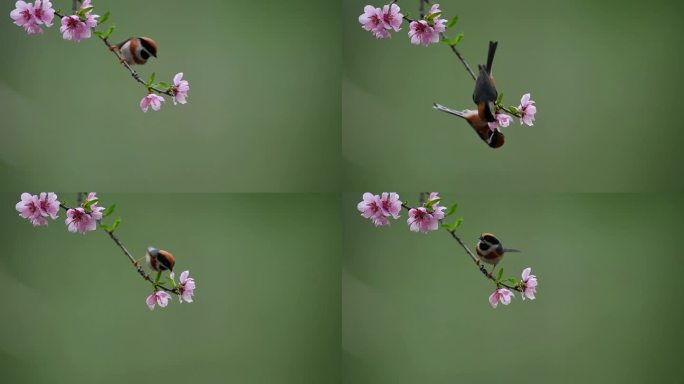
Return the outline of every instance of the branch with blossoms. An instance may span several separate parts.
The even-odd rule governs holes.
[[[63,15],[60,10],[54,9],[50,0],[35,0],[35,3],[28,3],[20,0],[15,3],[15,9],[10,12],[10,16],[16,25],[23,28],[29,35],[43,33],[42,27],[52,27],[55,15],[61,18],[60,32],[64,40],[72,40],[78,42],[95,34],[116,57],[136,82],[140,84],[146,89],[147,93],[140,101],[139,105],[143,112],[147,112],[150,107],[157,112],[165,100],[162,94],[171,97],[174,104],[186,104],[189,90],[189,84],[187,80],[183,80],[183,72],[178,73],[174,76],[172,85],[163,81],[155,82],[155,72],[151,73],[149,80],[145,81],[132,67],[133,60],[124,56],[121,51],[121,46],[127,41],[141,38],[131,38],[118,45],[110,44],[109,39],[115,29],[115,25],[111,25],[105,30],[96,29],[108,21],[111,12],[107,11],[101,16],[94,13],[94,7],[89,0],[74,0],[72,4],[72,15]],[[148,58],[144,57],[138,64],[144,64]],[[136,55],[143,51],[141,47],[140,52],[132,52],[131,55]],[[153,53],[156,57],[156,43]]]
[[[536,276],[531,274],[531,268],[525,268],[522,272],[520,280],[513,277],[503,278],[504,268],[500,267],[495,277],[496,263],[489,272],[484,266],[482,258],[474,254],[457,233],[457,229],[461,226],[464,217],[457,217],[452,223],[447,223],[447,217],[454,215],[457,209],[457,203],[452,204],[448,207],[442,204],[441,198],[437,192],[422,194],[417,207],[411,207],[407,201],[403,202],[397,193],[391,192],[384,192],[378,196],[368,192],[362,195],[362,201],[357,204],[357,208],[363,218],[369,219],[376,227],[390,225],[390,219],[399,219],[402,208],[408,211],[408,217],[407,221],[410,231],[428,233],[442,228],[457,242],[474,263],[480,272],[495,285],[495,290],[489,297],[489,302],[493,308],[496,308],[499,302],[507,306],[515,296],[513,292],[519,292],[523,298],[534,299],[538,282]]]
[[[408,13],[402,14],[398,2],[394,0],[381,8],[368,5],[364,7],[364,13],[360,15],[358,19],[363,29],[370,32],[378,39],[384,39],[391,38],[391,31],[400,32],[403,21],[409,22],[409,29],[408,34],[411,44],[427,46],[441,42],[446,44],[462,64],[466,71],[474,81],[478,78],[457,46],[462,40],[464,36],[463,32],[459,32],[452,39],[446,35],[447,30],[454,28],[458,21],[458,16],[454,16],[450,19],[445,18],[439,4],[432,4],[429,10],[425,13],[424,6],[430,2],[426,0],[419,0],[419,19],[412,19]],[[495,121],[488,123],[489,129],[493,132],[509,125],[513,117],[519,118],[521,124],[532,126],[535,119],[536,109],[535,102],[531,100],[529,93],[523,95],[518,106],[511,105],[507,106],[503,105],[503,92],[499,92],[494,105]],[[435,104],[436,109],[445,110],[439,104]]]
[[[48,219],[57,220],[60,207],[66,211],[65,223],[69,232],[85,234],[98,229],[102,229],[127,257],[141,277],[152,285],[153,291],[146,299],[147,306],[152,310],[157,306],[166,307],[173,294],[178,296],[180,302],[193,302],[194,290],[196,286],[194,279],[190,277],[187,270],[181,273],[179,282],[175,282],[175,274],[171,271],[165,280],[161,279],[164,269],[154,268],[155,264],[151,257],[149,250],[145,257],[149,266],[158,271],[154,279],[142,266],[139,259],[135,259],[122,242],[115,232],[121,223],[121,218],[116,218],[109,224],[102,223],[104,219],[113,214],[116,204],[106,207],[100,206],[100,200],[95,192],[77,194],[78,206],[70,207],[58,200],[58,196],[52,192],[42,192],[38,195],[23,193],[20,200],[16,205],[19,216],[27,220],[35,227],[48,226]]]

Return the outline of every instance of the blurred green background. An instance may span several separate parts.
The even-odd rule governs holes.
[[[180,383],[195,382],[268,383],[339,383],[341,303],[340,280],[341,246],[340,198],[336,195],[306,194],[102,194],[102,206],[117,202],[117,214],[124,218],[118,234],[133,254],[142,256],[149,244],[174,252],[177,272],[188,269],[198,284],[193,304],[171,302],[168,307],[150,312],[144,301],[152,289],[137,274],[123,254],[102,230],[84,235],[67,233],[62,210],[59,220],[37,229],[16,215],[13,209],[19,194],[0,194],[0,278],[4,290],[3,308],[0,315],[0,383]],[[59,194],[69,204],[74,204],[75,193]]]
[[[539,109],[534,127],[520,126],[517,122],[505,129],[507,144],[496,151],[482,143],[465,122],[430,108],[434,101],[459,109],[471,107],[473,82],[446,44],[426,47],[410,45],[407,35],[408,23],[389,40],[378,40],[362,29],[357,20],[368,0],[345,0],[344,4],[342,144],[346,190],[383,190],[393,185],[395,189],[479,191],[495,179],[497,189],[522,192],[563,191],[682,191],[684,184],[680,170],[684,157],[678,146],[684,137],[678,113],[681,77],[672,75],[682,67],[681,35],[684,31],[680,20],[684,2],[671,0],[627,1],[494,0],[489,2],[440,0],[445,17],[460,16],[455,31],[466,35],[458,47],[473,67],[485,60],[488,40],[500,41],[493,70],[505,103],[517,106],[521,95],[530,91]],[[402,9],[417,17],[418,1],[398,1]]]
[[[4,2],[5,21],[0,24],[0,43],[5,53],[0,64],[0,113],[3,117],[0,145],[0,177],[6,192],[18,189],[97,190],[132,192],[196,192],[237,191],[241,192],[338,191],[340,163],[340,128],[341,16],[328,2],[310,0],[246,2],[238,1],[173,2],[152,0],[141,2],[93,1],[98,14],[111,10],[110,22],[117,26],[112,42],[139,35],[154,37],[159,47],[159,58],[137,68],[145,80],[154,70],[157,80],[169,82],[177,72],[183,72],[190,85],[189,104],[176,106],[168,99],[160,112],[142,113],[138,105],[146,90],[135,83],[98,38],[77,42],[61,40],[58,23],[40,35],[28,36],[8,18],[14,2]],[[70,9],[71,0],[53,0],[55,8]]]
[[[509,246],[521,249],[524,253],[507,255],[501,263],[506,275],[519,277],[523,268],[530,266],[539,279],[536,301],[523,301],[518,294],[511,304],[492,309],[487,298],[495,286],[482,276],[465,253],[446,232],[422,234],[408,232],[406,210],[390,227],[376,228],[353,209],[361,194],[346,194],[343,201],[345,217],[342,314],[343,374],[345,383],[532,383],[683,382],[684,376],[680,368],[684,313],[681,300],[681,247],[679,243],[684,196],[673,194],[506,194],[441,194],[444,202],[459,202],[458,214],[466,219],[458,232],[471,248],[482,231],[494,232]],[[399,193],[404,200],[417,201],[417,193]]]

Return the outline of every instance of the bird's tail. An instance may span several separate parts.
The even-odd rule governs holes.
[[[494,41],[490,41],[489,44],[489,48],[486,68],[488,73],[491,74],[492,69],[493,61],[498,44],[498,42]]]
[[[440,104],[434,102],[433,107],[434,109],[454,115],[462,118],[466,119],[466,116],[464,112],[451,109]]]

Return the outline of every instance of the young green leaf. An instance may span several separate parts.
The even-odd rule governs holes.
[[[78,17],[82,19],[83,18],[86,16],[84,15],[95,8],[93,7],[88,7],[82,9],[77,12]]]
[[[116,204],[112,204],[108,207],[107,207],[103,213],[103,217],[106,217],[113,213],[116,207]]]
[[[458,217],[455,221],[453,225],[452,224],[453,229],[457,229],[461,225],[463,221],[463,217]]]
[[[105,33],[101,31],[94,31],[94,35],[95,33],[96,35],[104,38],[105,37]]]
[[[452,40],[454,46],[456,45],[463,39],[464,35],[461,31],[453,40],[453,42]]]
[[[500,282],[503,274],[504,269],[505,268],[501,267],[498,272],[496,280],[498,282]]]
[[[151,86],[154,81],[155,77],[155,72],[152,72],[148,81],[146,85],[149,87]]]
[[[119,226],[121,222],[121,218],[116,218],[115,220],[110,227],[111,228],[110,231],[112,231],[116,230]]]
[[[458,205],[459,204],[455,203],[448,208],[445,214],[445,217],[450,215],[454,213],[455,213],[456,210]]]
[[[454,27],[456,25],[458,20],[458,16],[454,16],[447,24],[446,28],[448,29]]]
[[[168,89],[171,86],[168,83],[164,82],[159,82],[158,85],[164,88]]]
[[[110,14],[110,11],[106,11],[99,19],[98,21],[98,25],[105,23],[109,18]]]
[[[503,94],[504,96],[503,92],[499,92],[499,93],[496,100],[496,105],[497,105],[501,104],[502,98],[503,100]]]
[[[517,285],[518,284],[517,279],[513,278],[508,278],[507,281],[512,284],[515,285]]]
[[[510,113],[517,114],[518,112],[518,111],[516,107],[510,106],[508,109]]]
[[[89,209],[91,206],[99,201],[99,199],[91,199],[93,200],[89,200],[84,203],[83,206],[84,209]]]

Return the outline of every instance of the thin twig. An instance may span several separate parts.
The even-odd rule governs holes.
[[[164,94],[173,98],[174,94],[171,90],[162,90],[152,86],[148,86],[146,82],[141,79],[139,75],[126,61],[117,48],[109,43],[108,38],[102,37],[104,36],[97,35],[100,39],[107,47],[119,60],[122,65],[127,69],[135,81],[139,83],[145,87],[149,92],[154,92],[160,94]],[[56,11],[54,14],[61,18],[65,17]],[[74,15],[76,12],[74,9]]]
[[[155,290],[159,289],[179,295],[180,293],[177,288],[171,289],[166,287],[162,285],[155,282],[144,270],[137,261],[128,250],[121,241],[114,233],[114,231],[110,231],[102,228],[122,251],[126,255],[143,279],[151,283],[154,289]],[[60,207],[67,211],[72,208],[60,203]]]
[[[501,282],[497,282],[496,278],[489,272],[486,269],[481,263],[480,259],[475,255],[463,241],[455,232],[455,230],[451,230],[444,228],[459,244],[464,250],[467,254],[472,260],[485,277],[492,281],[499,286],[500,286],[520,292],[522,292],[522,288],[515,286],[511,286],[507,284]],[[413,209],[402,202],[402,207],[408,210]],[[442,223],[442,220],[440,220],[440,227]]]

